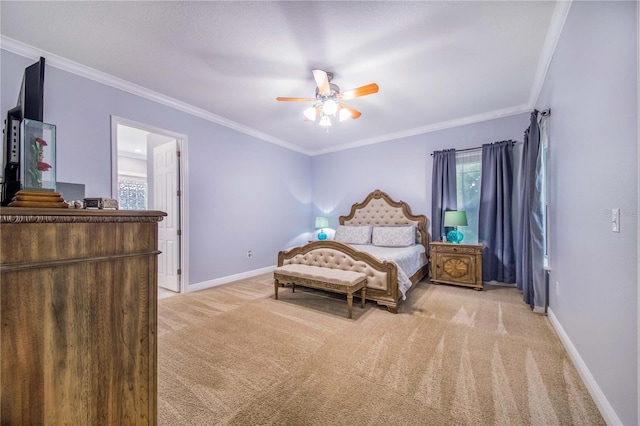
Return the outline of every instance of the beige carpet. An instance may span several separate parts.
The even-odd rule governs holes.
[[[533,314],[516,289],[488,285],[483,292],[423,282],[413,288],[395,316],[369,300],[363,310],[355,299],[352,321],[347,319],[345,297],[301,288],[280,290],[280,300],[274,300],[271,273],[198,292],[159,300],[158,415],[159,425],[490,425],[588,425],[605,424],[546,317]]]

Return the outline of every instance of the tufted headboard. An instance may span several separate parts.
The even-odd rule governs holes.
[[[380,190],[375,190],[367,196],[362,203],[355,203],[352,207],[349,216],[339,216],[339,223],[342,225],[347,225],[356,226],[361,225],[384,226],[416,225],[417,231],[417,241],[425,246],[426,252],[429,253],[429,235],[427,231],[428,221],[425,215],[413,215],[408,204],[402,201],[398,202],[394,201],[384,192]]]

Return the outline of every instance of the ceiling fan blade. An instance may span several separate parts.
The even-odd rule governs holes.
[[[360,117],[362,113],[349,106],[341,102],[340,101],[339,105],[351,113],[351,117],[352,119],[356,119]]]
[[[328,95],[331,91],[328,77],[326,72],[321,70],[312,70],[312,72],[318,88],[318,93],[322,95]]]
[[[344,100],[347,100],[366,95],[377,93],[379,89],[378,85],[375,82],[370,84],[366,85],[350,90],[341,93],[340,97]]]
[[[279,101],[299,102],[308,102],[316,100],[313,98],[307,98],[287,97],[277,97],[276,100]]]

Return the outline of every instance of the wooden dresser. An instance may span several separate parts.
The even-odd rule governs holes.
[[[483,290],[482,269],[482,244],[457,244],[441,242],[431,242],[430,247],[432,262],[431,281],[437,283],[442,283],[459,285],[471,287],[477,290]]]
[[[154,211],[126,211],[14,208],[0,208],[0,420],[1,424],[156,425],[157,377],[157,227],[165,213]]]

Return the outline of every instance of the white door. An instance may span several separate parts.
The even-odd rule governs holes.
[[[180,292],[180,231],[179,226],[180,222],[179,213],[179,166],[178,145],[176,139],[164,144],[154,147],[152,151],[153,183],[153,209],[166,212],[167,216],[159,223],[158,232],[158,249],[161,253],[158,258],[158,286],[177,292]]]

